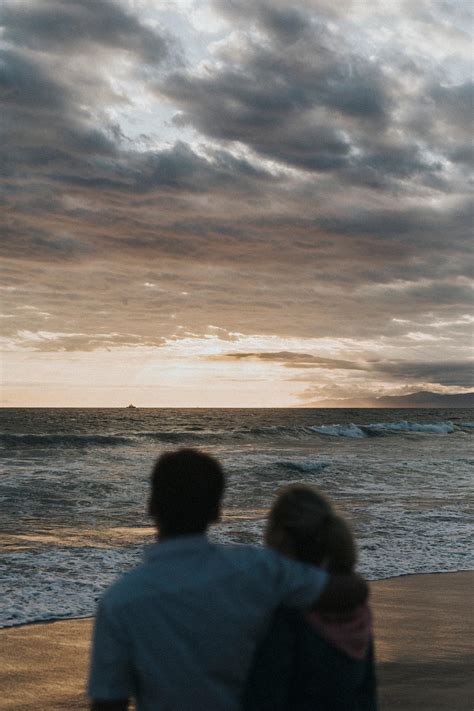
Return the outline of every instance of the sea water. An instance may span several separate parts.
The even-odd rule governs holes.
[[[473,558],[469,542],[469,499],[474,453],[472,448],[473,412],[464,410],[178,409],[5,409],[0,411],[2,472],[0,479],[1,553],[0,626],[93,614],[98,596],[117,576],[141,561],[143,545],[155,539],[146,508],[150,470],[156,457],[165,450],[186,446],[201,448],[220,458],[228,477],[223,520],[212,529],[211,538],[221,542],[261,543],[266,513],[279,486],[300,481],[315,485],[328,495],[351,524],[359,544],[359,570],[371,580],[405,574],[473,569]]]

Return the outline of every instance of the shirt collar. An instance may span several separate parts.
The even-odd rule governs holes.
[[[198,534],[194,535],[186,535],[174,537],[149,545],[145,549],[145,560],[149,562],[170,553],[198,550],[210,546],[209,540],[205,534]]]

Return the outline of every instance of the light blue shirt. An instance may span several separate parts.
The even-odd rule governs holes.
[[[88,689],[89,696],[98,700],[135,698],[138,711],[233,711],[238,709],[255,648],[267,630],[273,613],[280,603],[304,608],[317,600],[328,578],[324,571],[289,560],[268,549],[245,545],[216,545],[209,542],[205,535],[173,538],[149,547],[144,564],[125,575],[109,588],[99,603],[95,626],[91,670]]]

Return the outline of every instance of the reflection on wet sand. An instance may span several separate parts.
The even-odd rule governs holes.
[[[116,527],[92,529],[81,529],[55,526],[50,529],[44,527],[43,531],[25,534],[15,533],[7,533],[0,536],[0,545],[6,550],[29,550],[36,544],[42,546],[55,545],[77,547],[89,546],[102,548],[115,547],[119,545],[146,543],[151,543],[156,534],[154,527]]]

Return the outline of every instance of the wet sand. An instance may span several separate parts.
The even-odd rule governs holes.
[[[372,583],[372,598],[375,620],[376,648],[378,663],[380,711],[472,711],[474,704],[473,598],[474,572],[407,576]],[[87,670],[92,620],[86,619],[25,626],[0,631],[0,709],[7,711],[54,711],[69,709],[87,709],[87,701],[83,693]]]
[[[378,670],[380,709],[390,711],[397,709],[401,711],[472,711],[474,707],[474,608],[473,600],[474,572],[406,576],[372,584],[372,597],[375,620],[375,635]]]

